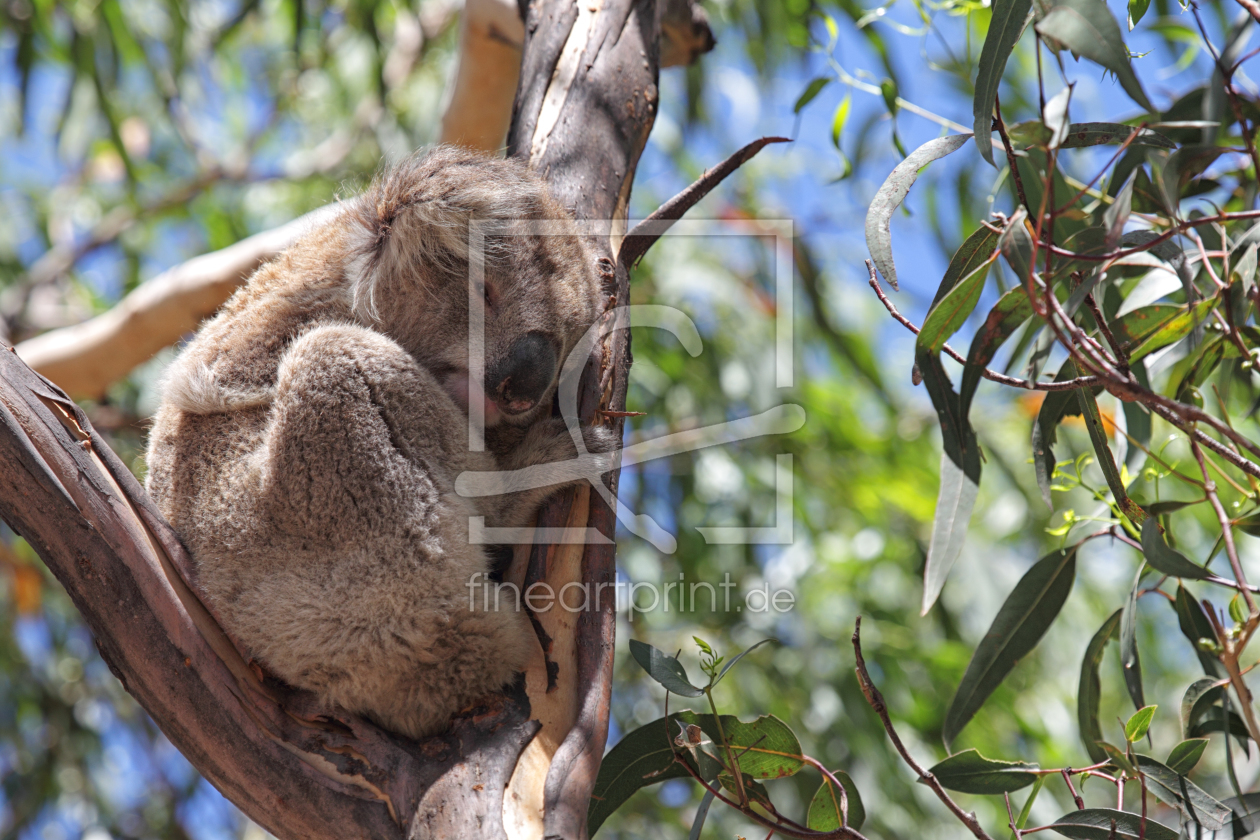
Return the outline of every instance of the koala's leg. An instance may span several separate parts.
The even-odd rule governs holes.
[[[452,492],[453,475],[466,464],[466,419],[431,374],[387,336],[357,326],[336,325],[317,328],[297,338],[282,360],[264,451],[259,453],[264,516],[283,544],[299,546],[280,573],[269,574],[256,596],[260,604],[271,600],[276,625],[242,639],[268,668],[291,683],[316,691],[326,702],[373,716],[389,728],[415,735],[435,731],[456,711],[510,681],[538,644],[524,613],[496,609],[473,597],[475,581],[490,570],[483,547],[468,544],[468,516],[476,511]]]

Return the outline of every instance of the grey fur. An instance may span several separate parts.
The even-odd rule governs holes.
[[[486,452],[468,452],[466,398],[468,359],[468,220],[568,219],[537,177],[520,164],[440,148],[389,169],[339,217],[312,232],[255,274],[173,363],[149,442],[147,489],[187,544],[196,563],[197,586],[225,625],[263,667],[291,684],[314,691],[326,705],[368,715],[389,729],[418,738],[445,729],[454,713],[512,680],[539,644],[527,616],[506,602],[496,613],[469,599],[468,581],[490,570],[484,549],[468,542],[468,516],[485,515],[490,525],[525,525],[553,487],[511,496],[465,499],[454,494],[454,478],[463,470],[511,469],[573,457],[573,446],[561,422],[549,416],[556,377],[529,409],[515,414],[490,407]],[[525,382],[533,355],[512,367],[512,352],[565,356],[603,309],[591,258],[577,236],[523,236],[489,240],[485,326],[487,370],[503,364]],[[607,452],[612,446],[608,429],[584,429],[589,450]],[[502,406],[518,409],[530,401],[508,402],[510,376],[497,396]]]

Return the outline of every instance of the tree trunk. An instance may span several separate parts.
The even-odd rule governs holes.
[[[254,672],[189,586],[194,574],[188,553],[136,481],[65,394],[28,368],[10,349],[0,352],[0,516],[28,541],[63,584],[90,627],[107,664],[171,740],[210,782],[254,820],[280,838],[584,838],[587,806],[607,736],[615,604],[575,614],[557,610],[535,616],[547,653],[503,698],[457,717],[450,732],[418,743],[392,735],[355,716],[319,714],[310,697]],[[655,116],[659,23],[654,0],[533,0],[526,21],[522,79],[510,128],[509,153],[528,158],[579,219],[601,222],[591,242],[613,304],[628,302],[627,270],[617,262],[633,172]],[[540,526],[595,527],[606,539],[594,545],[536,545],[517,548],[518,568],[528,581],[610,583],[614,575],[614,512],[584,488],[557,495],[540,514]],[[628,334],[621,329],[597,343],[583,378],[579,408],[584,420],[602,419],[619,431],[622,421],[596,412],[623,410],[630,356]]]

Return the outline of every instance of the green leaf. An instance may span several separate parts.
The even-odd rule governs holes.
[[[1104,2],[1100,0],[1057,0],[1054,7],[1034,26],[1040,34],[1112,71],[1127,94],[1148,112],[1155,112],[1131,66],[1127,49],[1119,26]]]
[[[1221,697],[1223,687],[1218,679],[1208,678],[1201,678],[1190,685],[1183,696],[1180,713],[1183,733],[1189,738],[1189,732],[1199,722]]]
[[[982,225],[966,238],[953,255],[929,307],[929,312],[935,309],[945,296],[958,285],[959,281],[971,275],[979,267],[987,262],[992,256],[998,236],[997,232]]]
[[[1175,577],[1193,579],[1205,579],[1210,576],[1210,572],[1189,560],[1186,556],[1168,546],[1155,519],[1151,518],[1142,523],[1141,540],[1143,553],[1150,566],[1160,572]]]
[[[916,341],[917,350],[921,352],[939,353],[947,341],[963,324],[973,311],[983,289],[989,263],[987,253],[976,259],[979,263],[950,289],[933,307],[925,319]],[[949,271],[944,282],[949,279]]]
[[[1139,814],[1108,809],[1097,808],[1072,811],[1052,823],[1052,828],[1058,833],[1073,840],[1137,840],[1141,836],[1147,840],[1178,840],[1178,832],[1149,818],[1144,821]]]
[[[894,289],[898,289],[895,266],[893,262],[890,231],[890,222],[893,213],[902,202],[924,166],[957,150],[969,139],[971,135],[951,135],[934,139],[922,145],[897,165],[877,192],[869,207],[865,223],[866,241],[875,265]]]
[[[999,247],[1003,256],[1007,261],[1021,285],[1027,285],[1031,274],[1035,268],[1032,264],[1032,237],[1026,225],[1027,211],[1020,206],[1011,216],[999,240]]]
[[[1121,616],[1121,610],[1116,610],[1103,624],[1089,642],[1082,662],[1078,692],[1078,723],[1081,739],[1093,763],[1099,763],[1107,760],[1108,756],[1105,750],[1100,746],[1103,736],[1098,717],[1101,692],[1099,671],[1106,643],[1116,636]]]
[[[1137,772],[1128,755],[1125,751],[1105,741],[1100,741],[1099,745],[1106,754],[1108,759],[1114,766],[1123,770],[1132,776],[1135,776]]]
[[[1181,147],[1167,156],[1160,165],[1158,161],[1159,153],[1152,154],[1152,160],[1156,163],[1153,167],[1156,183],[1160,187],[1166,208],[1174,216],[1180,203],[1182,194],[1187,185],[1221,155],[1230,150],[1221,147],[1205,145],[1190,145]]]
[[[833,77],[816,77],[810,81],[796,101],[793,110],[794,114],[799,114],[809,103],[813,101],[826,86],[833,81]]]
[[[1219,297],[1214,296],[1190,305],[1179,307],[1179,312],[1143,339],[1139,345],[1130,352],[1130,361],[1135,362],[1154,351],[1177,341],[1189,334],[1192,330],[1204,323],[1220,301]]]
[[[1070,124],[1069,119],[1069,107],[1073,86],[1070,84],[1046,102],[1043,112],[1043,121],[1050,133],[1046,143],[1048,149],[1058,149],[1067,137]]]
[[[945,716],[942,737],[947,747],[1020,660],[1033,650],[1060,611],[1073,585],[1077,545],[1064,550],[1052,552],[1034,564],[1018,583],[1004,603],[974,654]]]
[[[1131,743],[1141,740],[1146,734],[1158,706],[1150,705],[1140,709],[1131,716],[1124,726],[1126,740]]]
[[[1189,774],[1198,763],[1208,743],[1208,739],[1202,738],[1183,740],[1175,746],[1170,752],[1166,762],[1167,766],[1176,774],[1184,776]]]
[[[1240,594],[1236,594],[1229,603],[1228,608],[1230,617],[1238,624],[1242,624],[1246,622],[1247,614]]]
[[[689,840],[700,840],[703,827],[707,817],[708,812],[716,794],[714,790],[706,790],[698,807],[689,835]]]
[[[961,412],[958,398],[937,354],[921,351],[916,353],[916,361],[942,428],[942,454],[940,464],[940,486],[924,573],[924,586],[921,612],[925,615],[939,595],[950,570],[962,550],[971,513],[977,496],[981,470],[979,447],[973,430]]]
[[[683,666],[675,657],[667,655],[649,644],[633,639],[629,643],[630,651],[636,662],[655,680],[671,692],[686,697],[701,697],[704,692],[690,683],[688,676]]]
[[[731,659],[721,670],[713,681],[713,685],[716,685],[736,663],[746,655],[750,653],[762,645],[772,642],[778,644],[779,640],[772,638],[767,638],[756,643]]]
[[[984,323],[974,336],[968,355],[960,387],[960,414],[964,417],[969,416],[969,409],[985,368],[1008,338],[1031,317],[1033,309],[1025,290],[1022,286],[1010,290],[1000,298],[990,311]]]
[[[1097,457],[1097,462],[1102,470],[1117,505],[1125,516],[1136,525],[1140,525],[1147,518],[1142,508],[1130,499],[1115,461],[1106,432],[1096,398],[1090,389],[1081,388],[1075,390],[1081,406],[1083,418]]]
[[[780,778],[793,775],[805,766],[799,741],[791,729],[777,717],[765,715],[746,723],[733,716],[723,715],[721,719],[723,732],[728,743],[735,752],[740,769],[744,775],[762,779]],[[716,727],[711,732],[704,719],[712,720],[712,715],[701,716],[700,726],[716,741],[718,737]]]
[[[1140,660],[1136,640],[1136,618],[1138,591],[1145,566],[1141,564],[1122,609],[1120,628],[1120,647],[1122,670],[1126,687],[1135,707],[1139,710],[1145,706]]]
[[[1214,831],[1223,827],[1230,818],[1230,809],[1212,797],[1188,779],[1151,757],[1138,754],[1136,758],[1140,770],[1146,776],[1148,790],[1162,801],[1180,812],[1183,822],[1191,822],[1209,831]]]
[[[1129,0],[1127,19],[1129,31],[1132,31],[1145,14],[1150,4],[1151,0]]]
[[[1059,148],[1079,148],[1099,145],[1125,142],[1134,131],[1135,127],[1116,123],[1100,122],[1072,123],[1068,128],[1067,137]],[[1152,129],[1138,129],[1136,137],[1130,142],[1130,147],[1137,146],[1171,149],[1175,149],[1176,145],[1171,139]]]
[[[673,778],[688,777],[687,769],[675,762],[672,740],[676,733],[678,719],[688,720],[683,715],[672,715],[668,718],[660,718],[626,734],[604,758],[601,764],[588,810],[588,834],[593,835],[608,816],[625,802],[635,792],[643,787]],[[694,722],[693,714],[689,722]]]
[[[824,777],[823,783],[813,797],[809,806],[806,825],[810,830],[827,832],[840,830],[842,823],[842,814],[840,793],[828,778]],[[865,810],[857,789],[849,775],[843,771],[837,770],[832,773],[844,788],[847,799],[848,815],[848,827],[856,831],[860,830],[865,820]]]
[[[841,147],[840,140],[851,109],[851,92],[848,92],[838,105],[833,115],[831,129],[831,142],[838,151]]]
[[[1137,132],[1129,146],[1175,149],[1176,143],[1164,135],[1154,130],[1117,123],[1103,122],[1071,123],[1067,129],[1067,135],[1059,148],[1080,148],[1106,144],[1122,144]],[[1013,144],[1028,146],[1046,146],[1051,136],[1048,128],[1040,121],[1028,121],[1008,127],[1008,135]]]
[[[706,780],[717,779],[722,773],[722,765],[705,750],[718,754],[719,733],[714,715],[684,711],[657,720],[627,734],[602,760],[588,812],[588,834],[592,836],[602,823],[635,792],[643,787],[673,778],[689,777],[688,771],[674,760],[675,752]],[[747,723],[732,715],[722,715],[722,728],[744,776],[754,778],[778,778],[792,775],[804,766],[799,742],[790,729],[777,718],[764,716]],[[687,749],[674,746],[673,739],[678,735],[680,724],[698,725],[711,742],[699,750],[699,765],[691,758]]]
[[[1121,239],[1124,232],[1124,227],[1128,220],[1131,212],[1134,181],[1138,170],[1134,170],[1117,195],[1113,204],[1105,210],[1103,217],[1103,226],[1106,230],[1106,237],[1105,242],[1107,250],[1113,250]]]
[[[1064,417],[1081,414],[1081,408],[1075,390],[1047,392],[1032,428],[1031,441],[1036,479],[1043,499],[1052,511],[1051,480],[1056,464],[1053,449],[1057,436],[1057,427]],[[1053,381],[1062,382],[1078,377],[1078,369],[1070,358],[1065,360]]]
[[[1013,762],[990,759],[983,756],[975,749],[969,749],[951,756],[929,770],[946,789],[962,793],[979,794],[998,794],[1012,792],[1032,784],[1038,776],[1032,772],[1039,769],[1038,765],[1021,762]]]
[[[1031,11],[1031,0],[994,0],[991,6],[990,22],[979,60],[973,102],[974,134],[977,147],[985,160],[995,166],[991,135],[992,118],[1000,82],[1008,60],[1015,45],[1027,24]]]
[[[1225,677],[1224,667],[1215,656],[1201,648],[1199,642],[1201,638],[1215,641],[1216,635],[1212,625],[1201,604],[1190,595],[1183,585],[1179,584],[1173,604],[1181,631],[1190,642],[1206,674],[1213,677]]]
[[[1227,733],[1233,735],[1246,751],[1250,736],[1245,723],[1236,712],[1230,711],[1227,716],[1224,709],[1212,705],[1204,714],[1201,720],[1193,726],[1189,733],[1190,737],[1201,737],[1213,733]]]

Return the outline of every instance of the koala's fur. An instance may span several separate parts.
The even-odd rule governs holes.
[[[488,239],[485,322],[486,368],[504,379],[487,384],[487,452],[468,452],[468,220],[569,219],[524,165],[440,148],[389,169],[337,218],[311,232],[257,272],[205,326],[172,366],[149,442],[147,488],[189,548],[196,564],[196,584],[227,628],[267,670],[293,685],[314,691],[325,704],[368,715],[387,728],[416,738],[443,730],[455,712],[514,679],[538,643],[527,616],[506,598],[497,612],[484,610],[480,594],[470,608],[469,580],[490,570],[484,546],[468,544],[469,515],[486,515],[489,525],[523,525],[555,486],[510,496],[464,499],[454,493],[454,479],[463,470],[511,469],[573,457],[574,447],[561,420],[550,417],[559,364],[604,308],[591,257],[577,236],[528,236]],[[610,450],[607,429],[584,430],[590,451]]]

